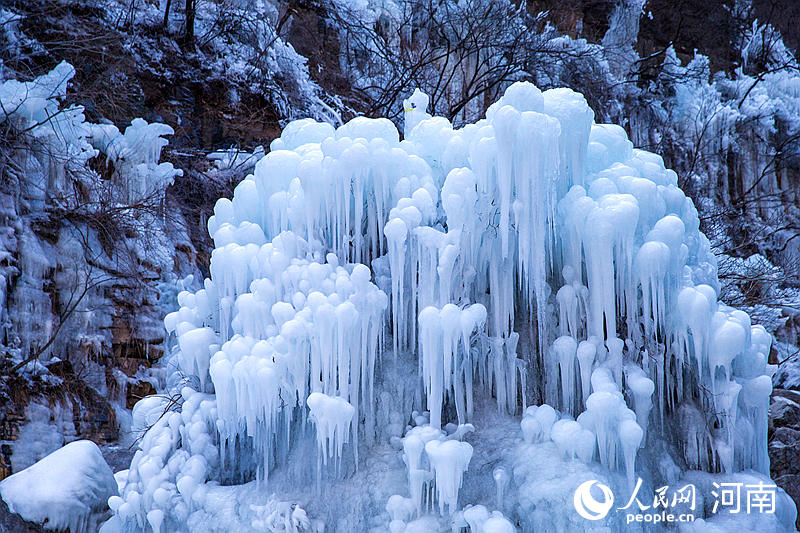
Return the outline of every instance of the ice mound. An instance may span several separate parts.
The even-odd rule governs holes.
[[[403,448],[409,499],[390,501],[391,531],[429,530],[429,511],[455,516],[463,510],[458,495],[481,442],[460,442],[464,432],[447,432],[447,427],[478,425],[474,396],[492,397],[501,416],[522,415],[519,460],[485,481],[501,495],[517,488],[516,524],[540,528],[548,523],[541,508],[570,509],[570,492],[588,477],[626,482],[661,476],[652,454],[674,451],[685,470],[732,473],[750,469],[768,475],[767,414],[773,367],[766,363],[772,338],[744,313],[719,303],[716,262],[692,201],[677,187],[677,177],[656,154],[635,149],[620,126],[596,124],[583,96],[565,89],[542,91],[528,83],[514,83],[480,121],[455,130],[446,119],[426,114],[427,97],[418,91],[407,100],[405,139],[387,119],[357,118],[338,128],[308,120],[291,123],[235,190],[232,199],[219,199],[207,226],[215,246],[204,288],[179,294],[180,309],[164,318],[174,346],[170,363],[197,379],[193,388],[172,382],[182,401],[181,411],[165,413],[148,431],[126,477],[121,497],[113,502],[117,520],[129,529],[172,528],[204,509],[208,485],[249,464],[268,488],[270,471],[290,461],[291,451],[304,442],[316,442],[318,471],[352,453],[354,469],[359,467],[359,451],[373,445],[385,426],[404,427],[413,411],[429,413],[394,444]],[[379,413],[375,395],[406,379],[411,389]],[[482,514],[475,505],[469,513],[482,530],[507,531],[506,517]],[[574,514],[556,520],[566,531],[575,526]],[[548,496],[539,485],[543,479],[556,486]],[[538,475],[530,460],[549,463]],[[527,407],[533,396],[543,405]]]

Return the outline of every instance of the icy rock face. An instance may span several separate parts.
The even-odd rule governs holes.
[[[164,199],[165,189],[181,171],[158,161],[172,129],[166,125],[135,119],[122,135],[114,125],[88,123],[81,106],[63,104],[75,68],[63,61],[47,74],[26,82],[11,79],[0,82],[0,118],[19,143],[17,149],[7,154],[21,170],[12,174],[0,195],[0,284],[0,327],[14,364],[36,354],[37,360],[18,370],[35,375],[47,374],[41,365],[58,356],[75,366],[87,366],[87,381],[101,395],[108,393],[105,372],[94,360],[115,345],[144,348],[150,358],[164,337],[161,319],[163,312],[154,295],[161,281],[170,293],[177,274],[185,268],[183,245],[193,250],[187,233],[166,220],[181,214],[156,213],[155,205]],[[103,156],[113,172],[106,176],[97,163]],[[46,235],[37,229],[43,218],[50,218]],[[99,230],[96,220],[108,220],[106,230]],[[132,277],[147,279],[147,283],[131,284]]]
[[[219,200],[207,226],[216,246],[203,290],[179,294],[180,309],[164,318],[167,329],[177,342],[172,360],[184,373],[197,375],[197,390],[182,388],[183,410],[164,416],[149,430],[127,476],[115,518],[132,528],[156,509],[163,524],[179,523],[204,504],[204,482],[221,478],[222,465],[252,458],[261,479],[288,456],[286,450],[314,424],[321,464],[339,463],[347,442],[357,466],[359,443],[371,445],[377,430],[375,395],[377,362],[416,361],[419,383],[414,408],[431,413],[401,440],[411,500],[390,499],[391,531],[416,531],[427,526],[424,514],[436,500],[440,513],[458,511],[458,491],[473,454],[472,445],[444,432],[450,404],[460,425],[474,421],[474,394],[493,395],[502,414],[523,412],[522,434],[529,447],[539,444],[555,451],[562,459],[635,476],[639,451],[648,440],[661,439],[682,452],[688,468],[767,471],[766,420],[772,369],[765,360],[772,339],[746,315],[717,301],[716,264],[695,209],[659,156],[633,148],[622,127],[593,124],[593,114],[579,94],[561,89],[542,92],[529,83],[514,83],[479,122],[455,130],[445,118],[424,115],[425,98],[416,93],[408,102],[405,140],[386,119],[357,118],[337,129],[308,120],[292,123],[229,198]],[[481,530],[508,531],[502,517],[483,517]],[[526,407],[532,387],[547,404]],[[497,480],[499,493],[506,489],[501,474]]]
[[[12,472],[19,472],[71,440],[86,438],[99,442],[128,437],[126,400],[158,386],[165,370],[148,368],[160,355],[164,335],[162,318],[176,279],[193,271],[193,247],[178,212],[165,213],[164,190],[180,171],[158,160],[172,128],[137,119],[122,134],[112,125],[87,122],[82,107],[64,103],[75,69],[63,61],[47,74],[29,81],[0,80],[0,117],[6,137],[15,139],[13,149],[3,148],[3,158],[18,171],[5,172],[0,199],[0,329],[4,347],[3,363],[22,379],[14,384],[15,394],[4,397],[0,422],[9,441]],[[107,358],[112,351],[119,357]]]
[[[49,405],[43,402],[33,401],[26,406],[25,415],[27,422],[21,427],[17,440],[15,441],[11,461],[12,472],[18,472],[29,467],[63,445],[65,441],[76,439],[74,418],[74,414],[71,403]]]
[[[91,530],[98,524],[93,514],[106,511],[108,498],[117,494],[117,485],[111,470],[105,461],[98,447],[92,441],[80,440],[68,444],[52,453],[33,465],[7,478],[0,483],[0,495],[11,511],[18,514],[27,521],[44,525],[46,529],[59,531],[66,530],[77,533]]]

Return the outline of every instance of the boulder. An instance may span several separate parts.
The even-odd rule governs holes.
[[[117,494],[117,485],[111,470],[105,461],[99,448],[92,441],[80,440],[72,442],[48,455],[33,465],[3,480],[0,484],[0,497],[7,504],[10,511],[17,514],[27,522],[40,525],[49,530],[67,530],[76,533],[94,530],[106,511],[108,498]]]

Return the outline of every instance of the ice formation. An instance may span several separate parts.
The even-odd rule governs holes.
[[[498,511],[489,512],[486,507],[479,505],[474,506],[468,506],[454,518],[454,526],[463,528],[466,527],[470,533],[515,533],[516,530],[512,523],[504,517],[502,513]]]
[[[461,511],[458,493],[474,451],[449,424],[476,424],[474,396],[493,396],[502,416],[521,414],[522,437],[527,445],[555,447],[562,459],[617,472],[631,483],[645,466],[636,460],[646,442],[662,438],[682,454],[686,469],[732,472],[751,469],[768,475],[767,418],[772,368],[767,361],[771,338],[745,314],[717,301],[716,263],[692,202],[677,186],[677,177],[656,154],[635,149],[620,126],[593,123],[593,114],[581,95],[565,89],[541,91],[529,83],[514,83],[478,122],[455,130],[446,119],[425,114],[426,96],[416,92],[406,104],[405,139],[389,120],[357,118],[338,128],[308,120],[292,122],[235,190],[232,199],[219,199],[207,226],[216,246],[203,289],[179,294],[180,309],[164,319],[175,341],[173,363],[198,378],[195,388],[182,388],[182,411],[166,413],[148,430],[114,505],[118,525],[173,529],[204,504],[204,482],[220,479],[225,468],[242,473],[242,456],[251,457],[261,482],[313,428],[322,464],[340,464],[347,446],[357,467],[359,447],[370,446],[389,422],[376,412],[376,388],[387,382],[387,370],[411,361],[413,409],[429,412],[401,440],[410,496],[394,495],[387,505],[391,531],[421,531],[431,510],[460,517],[470,531],[503,532],[515,530],[506,518],[475,506]],[[509,482],[503,469],[489,480],[501,500]]]
[[[65,177],[66,167],[78,168],[101,152],[115,167],[115,175],[124,177],[121,184],[125,189],[124,196],[128,202],[135,203],[165,189],[181,171],[168,162],[158,164],[162,148],[169,142],[163,136],[175,133],[169,125],[157,123],[148,123],[140,118],[134,119],[123,135],[112,124],[93,124],[85,121],[83,107],[74,105],[60,109],[59,101],[65,98],[68,84],[75,74],[75,68],[67,62],[61,62],[47,74],[28,82],[8,80],[0,84],[0,119],[10,121],[18,131],[28,131],[37,141],[32,153],[48,171],[48,183],[42,187],[42,192],[52,192],[66,183]]]
[[[112,124],[93,124],[89,126],[89,140],[92,145],[107,156],[107,160],[115,165],[115,173],[126,176],[126,200],[131,203],[147,198],[164,189],[173,182],[174,177],[182,174],[182,170],[176,169],[168,162],[159,163],[161,151],[169,142],[162,136],[174,134],[174,130],[168,125],[159,123],[147,123],[144,119],[138,118],[132,121],[123,134]]]
[[[258,531],[268,531],[272,533],[323,533],[325,527],[313,522],[302,508],[288,502],[283,502],[272,499],[263,506],[252,506],[252,510],[256,511],[258,517],[251,522],[252,527]]]
[[[411,429],[403,440],[403,459],[407,467],[409,487],[412,501],[418,513],[431,507],[434,501],[438,501],[439,510],[442,514],[446,505],[451,513],[457,509],[458,493],[462,483],[462,476],[467,469],[473,453],[472,445],[457,439],[463,432],[457,432],[447,437],[442,430],[426,424]],[[469,429],[469,426],[462,426],[462,429]]]
[[[353,406],[340,397],[331,397],[319,392],[315,392],[308,395],[307,403],[310,410],[310,417],[316,427],[319,458],[322,463],[326,463],[329,456],[341,459],[343,446],[348,440],[354,412]]]

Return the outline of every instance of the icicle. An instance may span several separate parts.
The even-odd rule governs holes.
[[[584,407],[591,391],[591,378],[592,368],[596,353],[596,347],[594,343],[587,341],[581,341],[577,348],[576,354],[579,364],[582,393],[582,403]]]
[[[655,387],[653,381],[647,377],[643,371],[637,366],[631,364],[626,367],[626,382],[633,396],[637,422],[642,429],[643,433],[643,442],[646,437],[649,414],[652,407],[652,397]]]
[[[629,487],[633,487],[635,474],[634,470],[636,454],[643,439],[643,430],[634,420],[626,419],[621,421],[619,429],[619,437],[621,444],[624,458],[626,474]]]
[[[561,408],[571,414],[574,412],[573,403],[575,396],[575,364],[577,344],[574,338],[566,336],[557,338],[553,345],[553,349],[557,356],[559,364],[561,381]]]
[[[510,480],[510,477],[505,468],[501,467],[496,467],[493,471],[493,476],[496,488],[496,506],[501,509],[504,507],[505,501],[505,497],[504,497],[506,488]]]

